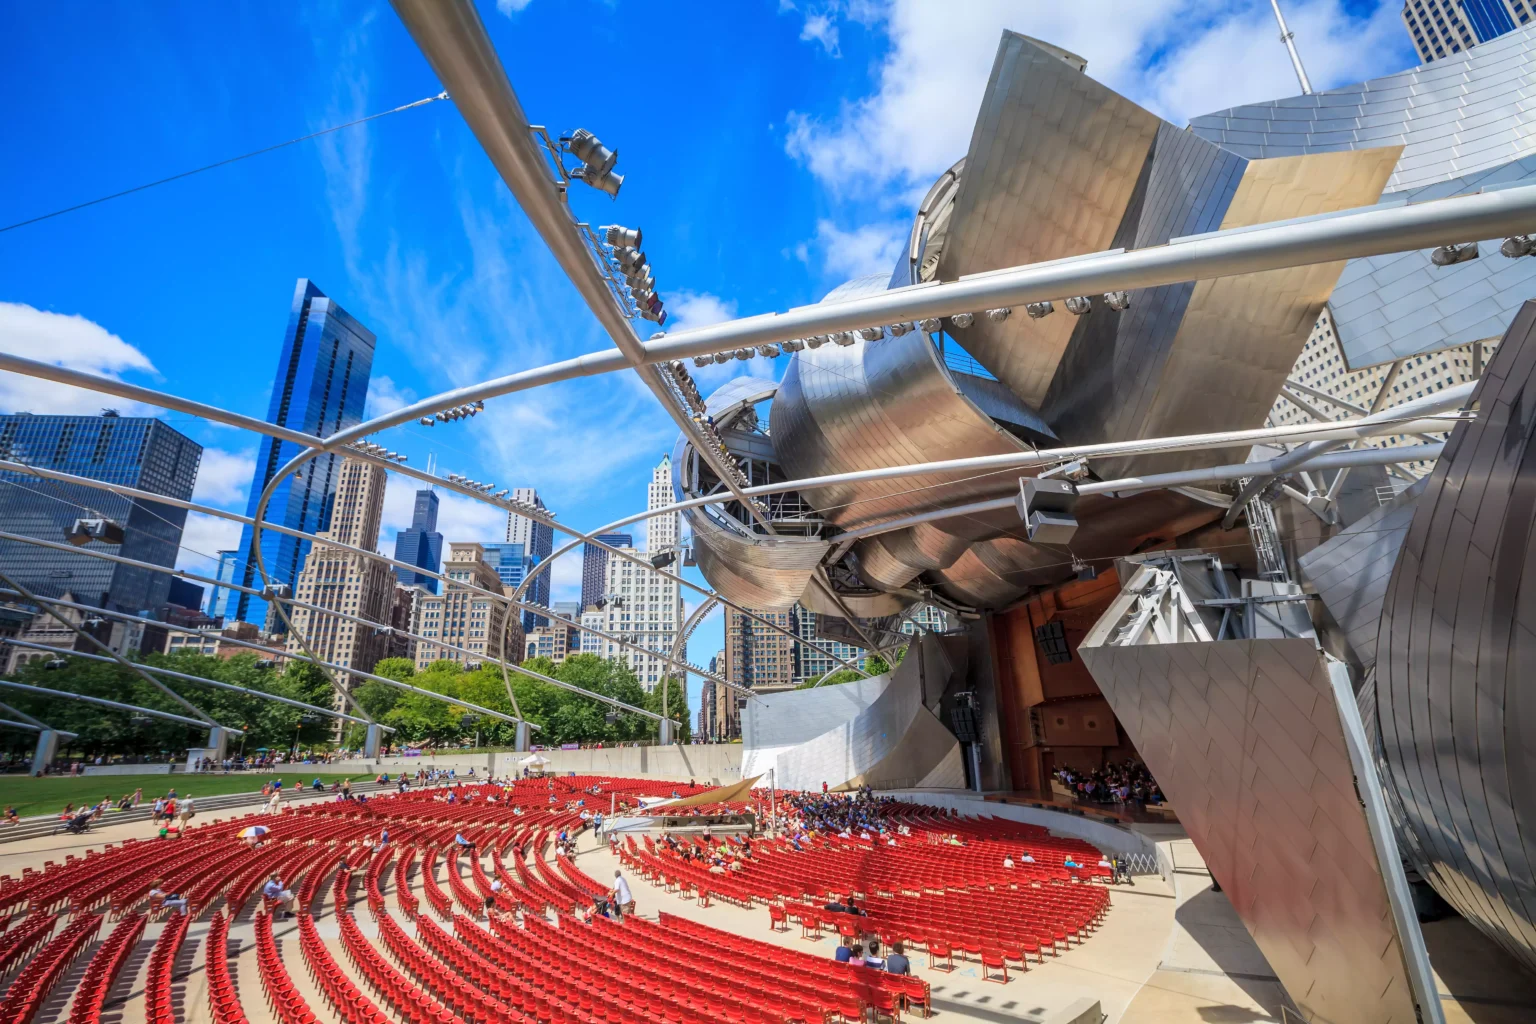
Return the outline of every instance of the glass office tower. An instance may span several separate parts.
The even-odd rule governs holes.
[[[496,543],[483,545],[486,562],[495,568],[503,586],[510,591],[519,586],[535,566],[544,560],[536,554],[531,554],[523,543]],[[549,572],[541,572],[534,580],[525,595],[525,600],[548,607],[550,592]],[[550,623],[547,618],[525,610],[520,615],[525,634],[531,634],[534,629]]]
[[[0,416],[0,451],[14,461],[190,500],[203,447],[154,417],[120,417],[110,412],[99,416],[15,414]],[[123,497],[93,487],[42,480],[26,472],[0,472],[0,530],[62,544],[78,518],[105,517],[124,529],[121,544],[92,541],[83,548],[174,568],[186,518],[185,509]],[[166,603],[171,581],[170,575],[110,562],[81,553],[45,548],[16,541],[0,542],[0,570],[41,596],[58,597],[69,591],[81,602],[130,613],[148,612]]]
[[[609,550],[584,543],[580,602],[583,610],[594,605],[605,596]],[[630,534],[616,533],[598,534],[596,539],[612,548],[633,548],[633,538]]]
[[[394,557],[398,561],[406,562],[432,573],[440,572],[443,535],[436,531],[439,499],[431,488],[416,491],[411,528],[397,534]],[[434,577],[411,571],[397,566],[394,570],[402,587],[420,586],[437,595],[439,581]]]
[[[267,420],[293,430],[324,437],[362,421],[376,337],[307,279],[299,279],[280,355]],[[310,533],[328,529],[342,455],[326,454],[314,459],[279,484],[266,510],[265,521]],[[308,551],[309,541],[264,530],[260,546],[267,582],[293,585]],[[267,437],[261,443],[246,514],[254,517],[261,493],[281,467],[301,451],[299,445]],[[247,525],[242,531],[237,582],[260,589],[264,584],[253,549],[253,529]],[[241,593],[234,601],[236,619],[261,625],[267,620],[267,601]]]

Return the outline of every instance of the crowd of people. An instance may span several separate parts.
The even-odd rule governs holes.
[[[1158,785],[1143,763],[1129,760],[1120,764],[1112,764],[1093,770],[1062,768],[1055,772],[1055,779],[1072,791],[1078,799],[1099,804],[1129,804],[1142,805],[1163,803],[1165,799]]]

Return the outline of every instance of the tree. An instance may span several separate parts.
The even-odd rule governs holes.
[[[865,677],[853,670],[844,668],[836,670],[818,679],[808,680],[798,685],[796,689],[807,689],[841,684],[859,680]]]

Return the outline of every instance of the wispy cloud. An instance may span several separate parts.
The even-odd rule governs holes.
[[[157,374],[155,366],[141,350],[105,328],[83,316],[55,313],[20,303],[0,302],[0,351],[72,369],[118,379],[125,372]],[[12,374],[0,374],[0,410],[44,412],[54,414],[95,414],[108,405],[126,414],[141,415],[155,411],[143,405],[96,392]]]
[[[839,47],[839,30],[831,16],[825,12],[806,16],[800,35],[801,41],[815,41],[821,45],[825,53],[834,57],[840,56]]]
[[[496,0],[496,5],[498,12],[509,18],[527,8],[532,0]]]
[[[868,224],[849,230],[842,230],[829,220],[819,220],[814,245],[821,256],[821,261],[827,275],[838,281],[878,274],[890,275],[901,252],[909,226],[901,221]]]
[[[209,576],[215,575],[217,564],[217,552],[223,550],[234,550],[238,548],[242,527],[240,523],[200,513],[188,512],[176,563],[177,568]]]
[[[364,415],[365,419],[388,414],[413,403],[417,400],[417,396],[413,390],[397,385],[393,379],[386,375],[373,375],[370,381],[366,407]]]

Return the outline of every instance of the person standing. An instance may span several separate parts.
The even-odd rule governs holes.
[[[630,889],[620,870],[616,869],[614,875],[614,884],[612,888],[612,896],[617,918],[621,919],[625,913],[634,914],[635,902]]]
[[[194,817],[196,812],[193,797],[189,794],[179,802],[178,813],[178,823],[181,831],[185,832],[190,821]]]

